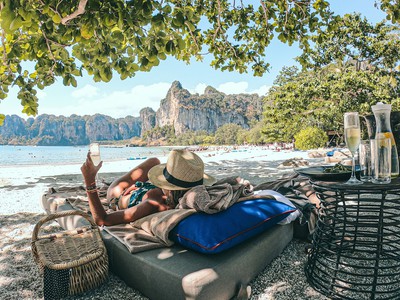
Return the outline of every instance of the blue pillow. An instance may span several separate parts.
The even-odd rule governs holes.
[[[183,246],[198,252],[210,254],[218,253],[228,249],[268,229],[287,217],[291,213],[297,209],[278,201],[269,199],[254,199],[236,203],[226,210],[215,214],[196,213],[180,221],[170,233],[170,239]]]

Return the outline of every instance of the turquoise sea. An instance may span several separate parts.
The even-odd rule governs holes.
[[[88,150],[88,146],[16,146],[0,145],[0,166],[25,165],[38,165],[77,164],[81,163],[86,159],[86,155]],[[130,158],[149,157],[153,156],[158,157],[166,155],[169,153],[170,147],[115,147],[101,146],[101,158],[106,161],[124,160]]]

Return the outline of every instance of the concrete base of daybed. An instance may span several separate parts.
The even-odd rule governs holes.
[[[127,285],[139,291],[146,296],[153,300],[163,299],[167,300],[176,299],[230,299],[236,296],[240,289],[245,289],[249,282],[253,279],[276,257],[281,253],[293,237],[293,225],[277,225],[260,235],[244,243],[222,253],[213,255],[207,255],[187,250],[177,245],[169,248],[162,248],[131,254],[123,244],[103,230],[103,237],[108,253],[111,271],[125,281]],[[67,230],[88,224],[84,218],[76,216],[70,216],[59,220],[60,225]],[[42,200],[43,208],[49,213],[73,209],[68,203],[55,203],[49,200],[44,196]]]

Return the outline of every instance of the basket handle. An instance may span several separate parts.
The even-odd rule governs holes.
[[[66,210],[68,211],[58,212],[54,213],[44,217],[38,221],[38,222],[35,226],[32,235],[32,242],[36,242],[38,239],[38,235],[40,227],[45,223],[52,220],[63,217],[68,216],[75,215],[79,215],[83,217],[91,223],[92,228],[98,228],[98,226],[90,216],[86,213],[82,211],[74,210]]]

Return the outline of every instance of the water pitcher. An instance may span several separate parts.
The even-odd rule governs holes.
[[[377,104],[372,106],[372,111],[375,117],[376,127],[375,139],[382,138],[391,138],[391,177],[395,177],[399,176],[399,161],[397,149],[396,144],[391,128],[390,116],[391,110],[391,104],[383,104],[382,102],[378,102]]]

